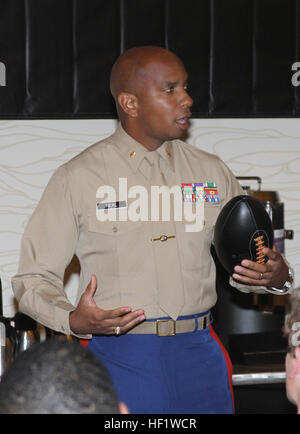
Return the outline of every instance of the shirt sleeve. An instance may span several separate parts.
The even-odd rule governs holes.
[[[50,329],[67,334],[72,334],[69,323],[69,315],[75,308],[69,301],[65,292],[63,283],[65,270],[74,255],[78,238],[78,223],[73,207],[72,198],[68,182],[68,174],[65,166],[61,166],[54,174],[48,184],[37,207],[29,220],[22,239],[19,266],[17,274],[12,279],[12,287],[19,304],[19,309]]]
[[[225,199],[223,206],[230,200],[234,197],[240,195],[245,194],[245,193],[240,184],[234,175],[225,163],[220,159],[219,160],[222,168],[225,173],[226,180]]]

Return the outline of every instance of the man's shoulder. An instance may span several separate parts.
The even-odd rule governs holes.
[[[221,159],[215,154],[210,153],[206,151],[202,150],[194,145],[190,144],[187,142],[177,139],[172,141],[173,145],[178,152],[184,154],[189,157],[203,160],[217,164],[221,162]]]
[[[104,160],[103,155],[107,149],[113,145],[113,143],[111,139],[112,135],[94,143],[89,146],[76,155],[68,161],[63,165],[67,170],[72,171],[82,169],[90,169],[96,165],[99,171],[104,165]]]

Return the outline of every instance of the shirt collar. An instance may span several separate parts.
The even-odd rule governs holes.
[[[119,123],[116,131],[113,136],[115,142],[119,150],[128,162],[135,174],[137,170],[142,167],[145,159],[146,159],[148,163],[152,164],[151,152],[157,152],[160,156],[160,167],[163,173],[170,167],[173,171],[173,159],[172,142],[168,141],[164,142],[158,149],[154,151],[150,151],[125,132],[120,123]],[[150,158],[146,158],[148,154]]]

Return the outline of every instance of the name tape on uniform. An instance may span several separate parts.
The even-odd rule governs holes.
[[[105,210],[112,209],[123,208],[127,206],[126,201],[115,201],[117,202],[113,202],[99,203],[99,201],[96,205],[98,210]]]

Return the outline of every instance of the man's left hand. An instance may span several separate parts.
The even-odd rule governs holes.
[[[259,264],[256,262],[246,259],[242,261],[240,265],[235,266],[234,271],[235,271],[232,277],[236,280],[252,286],[262,286],[279,288],[283,287],[288,278],[288,267],[283,258],[276,248],[275,245],[273,249],[268,248],[264,248],[263,253],[270,259],[265,263]]]

